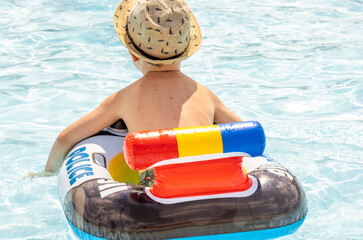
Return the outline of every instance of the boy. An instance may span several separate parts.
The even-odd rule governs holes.
[[[160,129],[209,125],[216,123],[223,123],[241,121],[239,117],[226,108],[223,104],[210,90],[188,77],[180,71],[181,61],[189,57],[199,49],[201,42],[201,30],[194,16],[184,0],[123,0],[117,8],[114,17],[114,24],[117,35],[129,51],[134,64],[143,74],[141,78],[129,86],[111,95],[94,110],[77,121],[60,133],[51,150],[45,169],[45,173],[50,175],[58,172],[66,155],[73,146],[80,141],[96,133],[120,119],[124,120],[129,132]]]

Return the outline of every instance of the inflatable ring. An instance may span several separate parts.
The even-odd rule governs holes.
[[[303,222],[307,213],[307,201],[299,181],[289,171],[270,159],[261,156],[265,147],[265,135],[259,122],[242,122],[240,123],[224,124],[202,127],[142,132],[128,134],[107,130],[80,142],[73,148],[65,159],[59,175],[58,189],[62,206],[69,225],[78,238],[95,240],[104,239],[188,239],[192,240],[219,239],[262,239],[282,236],[295,232]],[[139,180],[138,169],[151,169],[155,172],[155,181],[152,187],[138,185]]]

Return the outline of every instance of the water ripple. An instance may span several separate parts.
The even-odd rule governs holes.
[[[359,239],[362,234],[363,208],[362,193],[363,99],[363,2],[359,0],[253,1],[227,0],[223,1],[189,0],[189,5],[198,19],[203,31],[203,43],[199,52],[183,63],[183,71],[211,89],[223,100],[225,104],[245,120],[259,120],[265,128],[267,139],[266,152],[284,165],[297,175],[305,189],[309,204],[309,214],[300,231],[293,235],[293,239]],[[69,239],[70,235],[58,199],[56,178],[29,180],[22,178],[26,173],[43,169],[52,143],[57,135],[63,128],[95,107],[108,95],[127,85],[141,76],[133,66],[127,51],[123,48],[113,29],[112,16],[118,1],[102,0],[71,0],[57,1],[35,0],[0,0],[0,134],[0,226],[0,236],[6,239]]]

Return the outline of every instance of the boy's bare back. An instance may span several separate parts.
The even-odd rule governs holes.
[[[208,89],[193,80],[179,71],[168,71],[164,72],[149,72],[140,79],[118,93],[120,116],[124,121],[130,131],[136,131],[182,127],[209,125],[214,123],[215,101],[213,95]]]

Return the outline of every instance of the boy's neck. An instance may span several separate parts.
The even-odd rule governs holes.
[[[149,71],[144,74],[143,73],[143,78],[169,78],[173,76],[176,76],[181,74],[181,71],[179,70],[168,70],[166,71]]]
[[[145,76],[146,74],[156,72],[160,74],[164,73],[176,72],[180,72],[181,63],[180,62],[175,64],[164,65],[160,66],[152,65],[142,60],[138,60],[140,61],[138,68],[143,74]]]

